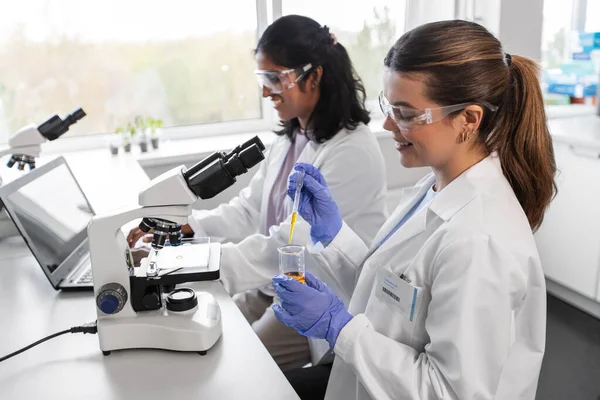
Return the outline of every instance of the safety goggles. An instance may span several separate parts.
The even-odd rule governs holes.
[[[255,70],[254,72],[257,78],[258,83],[261,88],[266,87],[272,94],[279,94],[288,89],[290,89],[312,68],[312,64],[309,63],[301,67],[281,71],[263,70]]]
[[[381,110],[386,117],[390,117],[397,125],[401,130],[411,130],[421,126],[441,121],[449,115],[455,112],[462,110],[472,104],[479,104],[484,106],[494,113],[499,108],[487,102],[482,101],[463,103],[436,108],[427,108],[424,110],[415,109],[411,107],[391,105],[384,95],[382,90],[379,95],[379,103]]]

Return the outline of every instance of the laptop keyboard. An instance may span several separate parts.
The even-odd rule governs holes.
[[[88,268],[86,272],[78,279],[77,284],[85,284],[92,283],[92,269],[90,268]]]

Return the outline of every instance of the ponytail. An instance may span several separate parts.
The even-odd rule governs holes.
[[[509,82],[495,127],[487,142],[488,150],[498,152],[504,174],[509,182],[527,217],[533,232],[539,228],[543,220],[544,213],[557,191],[554,177],[556,170],[551,136],[548,129],[540,84],[538,78],[539,68],[535,62],[527,58],[518,56],[508,56]]]

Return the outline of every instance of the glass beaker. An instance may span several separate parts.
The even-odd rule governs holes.
[[[297,245],[286,245],[278,248],[279,256],[279,272],[292,278],[295,279],[304,284],[305,282],[305,247]]]

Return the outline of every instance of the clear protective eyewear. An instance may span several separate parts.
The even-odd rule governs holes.
[[[309,63],[301,67],[281,71],[265,70],[255,70],[254,72],[257,78],[258,85],[262,88],[265,87],[273,94],[279,94],[288,89],[291,89],[306,73],[306,72],[312,68],[312,64]]]
[[[458,104],[436,108],[427,108],[424,110],[419,110],[411,107],[391,105],[384,95],[382,90],[379,95],[379,103],[381,110],[386,117],[390,117],[397,125],[401,130],[411,130],[421,126],[441,121],[449,115],[453,113],[464,109],[470,105],[477,104],[483,105],[493,112],[497,111],[498,107],[484,101],[471,102]]]

